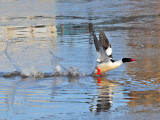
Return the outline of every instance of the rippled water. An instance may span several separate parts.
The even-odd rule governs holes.
[[[79,0],[71,1],[58,0],[53,1],[49,0],[32,0],[28,1],[20,0],[2,0],[0,3],[0,120],[40,120],[67,119],[71,120],[76,119],[80,120],[82,119],[123,120],[127,119],[134,120],[159,120],[160,107],[160,94],[159,73],[160,69],[159,64],[160,57],[159,53],[160,47],[160,2],[156,0],[136,0],[132,1],[128,0],[116,0],[112,1],[106,0],[87,0],[83,1]],[[94,77],[90,76],[95,66],[97,57],[91,33],[94,30],[98,37],[100,30],[104,30],[113,48],[113,57],[117,60],[126,57],[131,57],[137,59],[136,62],[125,64],[118,68],[108,72],[106,76],[100,77]]]

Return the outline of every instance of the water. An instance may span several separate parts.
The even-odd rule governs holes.
[[[0,73],[0,120],[45,120],[62,119],[72,120],[76,119],[80,120],[82,119],[123,120],[127,119],[134,120],[159,120],[160,105],[159,62],[160,58],[159,51],[160,47],[159,42],[160,22],[160,2],[156,0],[151,1],[147,0],[136,0],[132,1],[126,0],[117,0],[111,1],[107,0],[88,0],[84,1],[78,0],[74,1],[54,0],[56,1],[46,0],[32,0],[28,1],[20,0],[2,0],[0,3]],[[94,77],[90,76],[94,69],[97,57],[91,33],[94,30],[98,37],[100,30],[104,30],[113,48],[113,58],[117,60],[127,56],[138,60],[135,62],[125,64],[118,68],[108,72],[106,76],[100,77]]]

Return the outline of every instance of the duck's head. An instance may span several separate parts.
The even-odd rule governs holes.
[[[124,63],[129,62],[136,61],[136,59],[128,58],[123,58],[122,61]]]

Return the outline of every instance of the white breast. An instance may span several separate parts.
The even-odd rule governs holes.
[[[100,70],[102,74],[103,73],[106,72],[110,70],[112,70],[118,67],[123,63],[122,60],[120,60],[118,61],[106,63],[102,63],[97,66]]]

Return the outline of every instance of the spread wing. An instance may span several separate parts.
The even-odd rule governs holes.
[[[103,47],[99,41],[94,33],[93,34],[95,47],[98,54],[98,58],[97,61],[100,62],[109,62],[110,60],[110,59],[106,53]]]
[[[103,48],[110,59],[114,59],[112,57],[112,49],[110,44],[104,32],[105,31],[101,31],[101,33],[99,35],[99,40],[101,44],[103,47]]]

